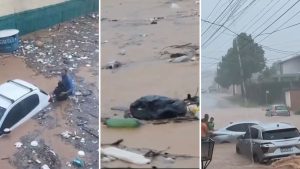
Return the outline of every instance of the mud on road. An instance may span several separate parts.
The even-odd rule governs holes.
[[[202,95],[203,101],[202,103],[206,103],[210,106],[203,106],[205,107],[202,111],[202,116],[206,113],[215,118],[215,129],[221,128],[226,126],[230,124],[230,122],[235,122],[251,120],[259,121],[265,123],[280,122],[284,122],[289,123],[295,126],[299,129],[300,128],[299,119],[300,121],[300,116],[292,114],[288,117],[281,116],[265,117],[265,107],[253,107],[251,108],[241,107],[229,101],[225,98],[231,95],[229,94],[205,94]],[[236,144],[232,143],[227,143],[223,144],[216,144],[214,148],[213,159],[207,169],[215,169],[219,168],[226,169],[242,169],[246,168],[251,169],[270,169],[277,168],[281,169],[285,168],[286,169],[290,168],[293,169],[298,167],[299,159],[295,159],[283,160],[286,162],[281,162],[275,165],[266,165],[253,163],[250,159],[236,153],[235,148]],[[208,100],[204,101],[205,98],[208,98]]]
[[[85,156],[80,158],[85,161],[85,168],[98,168],[99,142],[99,127],[98,123],[99,115],[99,87],[98,76],[99,66],[98,27],[98,20],[99,18],[97,14],[92,14],[56,25],[50,28],[29,34],[25,36],[21,37],[20,48],[11,55],[0,55],[0,82],[2,83],[9,79],[19,78],[30,82],[49,93],[53,91],[57,84],[61,68],[67,67],[76,81],[76,95],[64,102],[52,104],[33,118],[20,127],[14,130],[11,134],[0,139],[0,144],[2,148],[0,166],[8,169],[39,168],[44,165],[54,168],[75,168],[72,162],[77,157],[80,150],[85,152]],[[18,149],[13,145],[17,142],[24,144]],[[34,147],[29,144],[33,141],[37,141],[38,146]]]
[[[101,66],[103,69],[101,71],[101,117],[106,118],[123,117],[125,112],[119,111],[111,110],[112,107],[122,107],[129,108],[130,104],[140,97],[148,95],[159,95],[179,99],[185,99],[188,93],[195,94],[199,83],[199,65],[197,52],[199,44],[199,16],[198,5],[196,1],[171,0],[144,0],[142,4],[140,0],[102,0],[101,3],[102,12],[101,17]],[[161,156],[154,158],[150,164],[144,165],[137,165],[125,162],[120,160],[108,161],[101,155],[101,167],[114,167],[148,168],[155,167],[161,168],[186,167],[194,168],[199,166],[199,158],[172,158],[171,154],[194,156],[199,156],[199,122],[197,121],[178,123],[169,123],[157,125],[142,121],[143,125],[138,128],[131,129],[109,128],[103,124],[101,128],[101,135],[102,143],[112,143],[120,139],[125,140],[120,144],[121,148],[142,154],[145,154],[149,149],[155,151],[165,150],[170,147],[165,153],[170,153],[167,157]]]

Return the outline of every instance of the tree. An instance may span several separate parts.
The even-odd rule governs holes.
[[[266,66],[264,70],[263,70],[258,78],[258,80],[263,81],[269,79],[273,76],[277,74],[280,69],[279,64],[279,60],[278,62],[274,62],[270,67]]]
[[[264,51],[261,46],[254,42],[251,36],[244,33],[240,33],[233,41],[233,46],[229,49],[224,57],[222,57],[222,61],[218,63],[217,75],[215,81],[220,85],[227,88],[231,85],[235,85],[240,84],[242,87],[242,96],[244,97],[247,92],[243,90],[243,81],[246,81],[251,78],[252,74],[262,71],[265,67]],[[241,60],[241,65],[239,62],[239,56]]]

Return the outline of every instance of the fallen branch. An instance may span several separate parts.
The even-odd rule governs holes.
[[[128,110],[130,110],[126,107],[121,107],[117,106],[119,107],[111,107],[111,110],[121,111],[125,111],[124,112]]]
[[[164,152],[170,149],[170,147],[168,147],[164,150],[157,151],[153,150],[150,150],[146,153],[143,155],[146,157],[154,158],[160,155]]]
[[[122,139],[120,139],[112,143],[101,144],[101,146],[109,146],[107,145],[112,146],[118,146],[125,140]]]

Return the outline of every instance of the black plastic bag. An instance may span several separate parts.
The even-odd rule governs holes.
[[[175,99],[172,99],[164,96],[152,95],[148,95],[150,96],[145,96],[140,98],[130,105],[130,112],[133,117],[138,119],[147,120],[167,119],[181,116],[185,116],[187,112],[186,103],[183,101]]]

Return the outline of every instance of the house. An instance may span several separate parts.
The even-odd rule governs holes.
[[[293,111],[299,111],[300,109],[300,90],[298,89],[291,89],[286,91],[285,92],[285,102],[288,107]]]
[[[280,75],[293,75],[300,74],[300,55],[298,55],[293,57],[280,62],[279,64],[280,66]]]
[[[284,99],[286,104],[291,110],[296,111],[300,110],[300,54],[296,56],[292,57],[283,61],[279,62],[279,68],[275,77],[276,80],[281,81],[287,82],[289,83],[289,87],[284,90]]]

